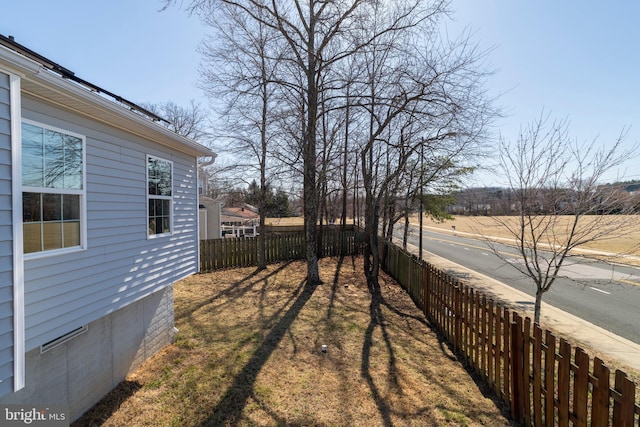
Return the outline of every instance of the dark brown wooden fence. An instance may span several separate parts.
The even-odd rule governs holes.
[[[232,238],[205,240],[200,241],[200,272],[206,272],[226,268],[232,268],[256,266],[258,262],[258,237],[250,238]],[[319,257],[357,255],[361,252],[362,233],[350,224],[344,232],[339,226],[324,226],[318,244],[318,253]],[[305,259],[306,255],[305,237],[303,232],[283,232],[272,231],[265,235],[265,252],[266,262],[270,263],[301,259]]]
[[[386,256],[382,261],[385,270],[405,288],[415,302],[448,340],[450,344],[508,405],[515,419],[527,426],[589,426],[640,427],[640,407],[636,400],[636,386],[623,371],[616,370],[614,376],[597,356],[591,364],[589,356],[580,348],[573,349],[568,342],[548,331],[541,329],[528,318],[524,318],[500,305],[476,290],[389,243],[384,243]]]

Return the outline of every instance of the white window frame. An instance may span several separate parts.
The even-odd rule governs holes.
[[[156,156],[147,154],[145,161],[146,181],[145,179],[146,205],[146,221],[147,239],[153,239],[165,237],[173,235],[174,231],[174,202],[173,198],[174,192],[174,174],[173,161]],[[171,196],[151,195],[149,193],[149,160],[155,160],[168,163],[170,165],[171,175]],[[169,200],[170,204],[170,231],[167,233],[151,234],[149,228],[149,219],[150,215],[149,208],[149,200],[152,199]]]
[[[87,227],[86,220],[87,216],[86,197],[86,175],[87,171],[86,154],[86,136],[71,131],[28,119],[22,118],[21,123],[27,124],[78,138],[82,140],[82,189],[63,189],[25,186],[21,185],[21,195],[26,192],[39,193],[80,195],[80,245],[71,247],[38,251],[24,254],[24,260],[47,257],[87,250]],[[20,140],[20,148],[22,153],[22,140]],[[23,223],[21,215],[21,225]],[[20,179],[22,183],[22,177]]]

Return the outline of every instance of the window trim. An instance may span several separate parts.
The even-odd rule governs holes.
[[[166,237],[174,235],[174,166],[173,161],[154,155],[147,154],[145,158],[145,175],[146,177],[145,182],[146,204],[146,227],[147,239],[153,239]],[[171,172],[171,196],[149,195],[149,162],[151,159],[169,163]],[[154,199],[169,200],[170,204],[170,231],[167,233],[151,234],[149,231],[149,199]]]
[[[24,118],[21,119],[20,126],[22,128],[22,123],[27,124],[78,138],[82,140],[82,189],[66,189],[22,186],[22,176],[20,176],[21,189],[20,198],[26,192],[56,194],[71,194],[80,196],[80,245],[71,247],[45,250],[23,254],[25,260],[36,259],[82,251],[87,250],[87,216],[86,177],[87,173],[86,152],[86,136],[78,133],[40,122]],[[20,143],[20,151],[22,154],[22,137]],[[24,223],[21,216],[21,228]]]

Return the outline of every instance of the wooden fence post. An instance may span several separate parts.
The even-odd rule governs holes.
[[[454,348],[455,352],[460,352],[462,341],[462,330],[461,307],[462,306],[461,299],[461,285],[457,280],[454,286],[454,303],[455,311],[454,315],[455,327]]]
[[[501,353],[502,336],[504,332],[502,328],[501,315],[501,307],[498,305],[495,306],[496,310],[494,318],[495,322],[495,343],[494,366],[494,390],[499,397],[501,394],[501,386],[502,382],[501,369],[501,362],[503,359]]]
[[[533,359],[533,417],[534,425],[538,427],[542,426],[542,377],[542,356],[543,352],[542,339],[542,330],[538,324],[534,324],[533,327],[534,340]]]
[[[518,314],[514,312],[510,327],[511,341],[511,355],[510,359],[511,369],[511,410],[513,418],[518,422],[522,422],[524,417],[523,362],[523,349],[524,345],[523,340],[522,319]]]
[[[480,351],[480,303],[480,294],[477,290],[474,294],[473,306],[474,308],[473,342],[474,346],[473,360],[475,369],[478,374],[480,371],[480,359],[479,355]]]
[[[430,283],[431,279],[429,266],[423,263],[422,270],[422,282],[424,297],[423,306],[423,310],[426,317],[430,319],[430,298],[431,294]]]
[[[487,379],[489,387],[493,390],[494,384],[494,362],[496,357],[495,354],[495,346],[494,342],[495,338],[494,327],[494,322],[495,305],[493,300],[489,298],[488,305],[488,330],[487,335],[488,339],[487,344]]]
[[[504,399],[507,404],[509,404],[511,398],[510,393],[510,364],[510,332],[510,311],[505,307],[503,307],[503,350],[504,362],[503,366],[504,370],[503,375],[503,381]]]
[[[480,331],[480,343],[481,347],[480,362],[480,373],[485,380],[487,377],[487,300],[486,295],[483,294],[481,300],[481,306]]]

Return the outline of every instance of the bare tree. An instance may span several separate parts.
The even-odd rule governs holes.
[[[317,144],[319,128],[319,118],[322,113],[321,102],[327,98],[322,96],[327,78],[334,67],[386,32],[400,27],[388,27],[363,39],[349,36],[352,30],[360,25],[378,3],[367,0],[330,1],[322,0],[288,0],[284,1],[250,0],[190,0],[186,6],[188,10],[201,16],[215,16],[215,10],[222,5],[229,6],[241,12],[245,17],[278,32],[285,41],[288,48],[278,60],[287,66],[288,74],[280,75],[279,83],[292,94],[294,99],[301,100],[298,111],[299,126],[293,128],[302,136],[294,140],[299,141],[302,164],[305,231],[307,260],[307,282],[312,285],[320,283],[317,251],[319,207],[318,190],[318,155]],[[408,14],[421,1],[415,0],[415,4],[405,7]],[[173,4],[176,0],[165,0],[165,6]]]
[[[196,102],[192,99],[188,106],[183,107],[170,101],[158,104],[145,103],[141,104],[146,109],[160,116],[168,122],[168,127],[177,134],[184,136],[205,145],[210,145],[208,127],[208,113]]]
[[[625,131],[608,147],[598,146],[595,139],[588,143],[578,143],[569,136],[568,120],[549,121],[548,115],[543,115],[520,131],[519,138],[513,143],[500,139],[500,162],[512,194],[512,201],[517,213],[517,218],[514,222],[507,217],[493,216],[498,226],[506,230],[514,240],[521,262],[511,263],[517,270],[531,280],[536,289],[534,313],[534,322],[539,324],[542,297],[563,274],[563,268],[570,260],[581,262],[585,257],[577,250],[590,243],[618,237],[635,218],[624,214],[633,212],[631,207],[620,209],[619,193],[599,183],[606,173],[634,155],[636,151],[623,149]],[[494,251],[502,260],[509,260],[490,243]]]
[[[474,154],[483,141],[486,126],[496,114],[482,87],[487,73],[483,65],[483,53],[470,43],[468,33],[453,41],[440,39],[436,30],[438,21],[448,15],[447,2],[435,2],[422,9],[388,9],[382,8],[376,16],[375,24],[385,28],[393,27],[384,22],[390,18],[396,27],[400,23],[404,31],[396,33],[388,32],[365,49],[367,74],[364,78],[366,89],[361,91],[359,106],[367,112],[369,131],[360,148],[360,157],[365,195],[365,231],[366,239],[364,253],[365,274],[370,285],[377,286],[380,257],[378,241],[380,216],[385,210],[385,202],[396,203],[390,192],[400,176],[407,173],[412,159],[419,159],[424,156],[425,163],[434,164],[437,159],[444,160],[443,165]],[[376,26],[370,23],[371,31],[376,31]],[[436,166],[433,171],[442,169]]]
[[[258,270],[266,268],[265,246],[267,199],[269,183],[271,141],[278,132],[273,131],[277,123],[277,108],[274,98],[276,89],[277,59],[279,46],[278,33],[258,19],[248,19],[245,13],[233,5],[221,2],[218,8],[201,14],[203,22],[214,29],[214,33],[203,42],[200,49],[204,65],[201,69],[201,86],[217,108],[220,119],[217,133],[220,140],[226,141],[225,150],[236,155],[237,160],[233,169],[238,180],[248,183],[257,175],[259,184],[257,206],[259,211],[258,260]]]
[[[318,221],[324,211],[320,196],[333,197],[341,181],[343,205],[346,209],[346,186],[363,187],[364,197],[354,192],[354,207],[364,198],[365,235],[365,272],[371,283],[376,283],[379,265],[378,242],[379,223],[385,197],[390,201],[393,197],[392,187],[406,171],[409,160],[421,153],[438,158],[452,158],[471,154],[486,125],[490,109],[481,87],[484,71],[480,68],[482,56],[469,42],[468,35],[452,42],[440,40],[438,22],[448,15],[448,1],[401,0],[390,2],[363,0],[328,1],[324,0],[191,0],[184,3],[187,10],[213,22],[220,21],[221,11],[233,11],[238,20],[226,29],[231,38],[246,38],[242,26],[278,35],[283,47],[269,53],[276,71],[266,79],[268,85],[276,84],[282,116],[278,126],[281,132],[277,144],[280,158],[302,175],[307,263],[307,282],[312,285],[320,282],[318,267]],[[357,152],[358,163],[352,185],[346,178],[348,168],[345,161],[350,152]],[[237,100],[251,98],[253,92],[243,90],[245,81],[231,80],[239,83],[233,87]],[[173,4],[176,0],[165,0],[165,5]],[[260,56],[253,49],[254,61]],[[418,148],[425,144],[430,148],[424,150]],[[238,75],[247,76],[240,68]],[[339,150],[339,140],[345,144]],[[347,212],[343,209],[343,222]]]

